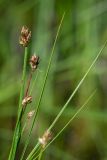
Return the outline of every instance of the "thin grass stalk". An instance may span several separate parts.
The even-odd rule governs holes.
[[[21,133],[21,137],[20,138],[22,137],[23,133],[24,132],[27,125],[26,121],[22,129]]]
[[[32,160],[41,149],[41,146],[39,146],[39,147],[36,151],[35,153],[34,151],[34,153],[29,160]]]
[[[34,87],[38,77],[39,72],[38,70],[34,80],[32,85],[30,91],[29,95],[31,95],[33,91]]]
[[[73,116],[66,124],[60,131],[53,139],[50,143],[49,141],[49,143],[46,147],[45,149],[54,141],[55,141],[58,136],[65,130],[68,126],[75,118],[83,109],[85,106],[86,108],[86,106],[91,99],[92,99],[96,92],[96,91],[95,89],[85,102],[77,111]]]
[[[25,94],[25,98],[28,94],[29,90],[32,78],[32,70],[29,76],[27,87]]]
[[[32,160],[30,158],[34,157],[36,151],[39,146],[40,148],[40,143],[38,142],[32,151],[31,151],[26,160]]]
[[[40,106],[40,105],[44,91],[46,84],[47,79],[50,69],[52,61],[52,60],[54,53],[56,42],[58,38],[58,37],[62,24],[65,14],[65,11],[62,17],[61,21],[59,25],[55,39],[51,52],[49,61],[46,72],[44,79],[43,84],[40,95],[39,100],[38,102],[36,111],[34,117],[30,130],[25,144],[24,149],[21,156],[20,160],[23,160],[24,155],[27,147],[29,143],[31,133],[32,133],[33,128],[35,121],[37,117]]]
[[[41,160],[42,159],[43,149],[41,149],[38,160]]]
[[[107,40],[106,40],[102,47],[93,61],[90,66],[81,80],[77,86],[74,91],[69,98],[65,104],[62,108],[58,115],[57,115],[55,119],[51,125],[48,129],[49,132],[52,128],[53,128],[55,124],[58,120],[62,114],[63,112],[66,108],[71,100],[78,90],[84,81],[92,67],[93,67],[98,58],[106,46],[107,44]],[[25,160],[29,160],[28,159],[33,153],[34,151],[35,153],[36,147],[34,147],[34,148],[30,154],[29,155],[27,159]],[[39,145],[39,142],[38,142],[36,146]]]
[[[22,109],[23,109],[22,106],[22,101],[24,93],[25,82],[26,72],[27,61],[28,53],[28,49],[29,48],[25,47],[24,60],[23,70],[22,77],[22,83],[21,88],[19,101],[18,116],[15,129],[11,148],[9,155],[8,160],[14,160],[15,158],[15,156],[19,140],[20,136],[21,128],[21,123],[20,119],[21,121]]]
[[[86,78],[88,74],[94,65],[100,55],[106,46],[107,44],[107,40],[106,40],[99,52],[93,61],[90,66],[81,80],[71,95],[65,104],[62,108],[58,115],[56,117],[53,122],[48,129],[50,131],[54,126],[64,111],[74,96],[82,84]]]
[[[47,145],[41,152],[43,152],[48,148],[51,143],[55,141],[58,136],[65,130],[68,126],[76,117],[83,109],[93,97],[95,95],[96,91],[95,89],[85,102],[77,111],[72,117],[66,124],[57,134]],[[27,158],[26,160],[29,160],[30,158],[31,153]],[[35,158],[35,159],[39,157],[41,153]],[[32,154],[34,152],[34,148],[33,150]]]

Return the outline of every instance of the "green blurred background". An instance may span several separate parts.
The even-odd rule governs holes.
[[[38,118],[38,124],[35,126],[26,155],[29,153],[34,146],[38,138],[51,123],[61,108],[75,88],[107,38],[107,0],[32,0],[0,0],[0,160],[7,160],[11,143],[16,120],[21,79],[24,50],[19,44],[19,36],[22,25],[27,25],[32,31],[32,41],[29,47],[29,54],[31,55],[35,53],[40,56],[40,62],[37,81],[33,93],[34,103],[30,106],[28,106],[25,116],[26,116],[27,112],[31,110],[35,107],[35,103],[38,98],[40,89],[48,62],[50,53],[58,26],[64,10],[66,13],[55,49],[55,53],[50,73],[41,105],[41,109]],[[53,129],[54,136],[59,131],[75,112],[85,101],[93,90],[98,89],[94,97],[86,107],[71,124],[51,146],[46,151],[43,159],[50,160],[107,160],[107,81],[107,50],[106,47],[83,84]],[[31,121],[29,121],[23,135],[17,155],[18,160],[26,140]],[[28,67],[28,75],[29,73],[29,65]],[[33,77],[34,79],[37,73]]]

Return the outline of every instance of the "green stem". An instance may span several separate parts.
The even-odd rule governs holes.
[[[42,159],[43,149],[41,149],[38,160],[41,160]]]
[[[92,92],[92,93],[85,102],[77,111],[72,117],[66,124],[59,132],[52,140],[49,144],[48,142],[48,144],[45,148],[44,150],[54,141],[55,141],[58,136],[65,130],[68,126],[75,118],[75,116],[76,118],[78,114],[82,111],[85,106],[86,108],[86,106],[88,103],[92,98],[95,94],[96,92],[96,90]]]
[[[61,21],[58,28],[54,43],[52,48],[50,57],[46,72],[44,79],[43,84],[40,95],[38,102],[36,111],[34,117],[31,127],[29,132],[28,137],[25,144],[24,149],[22,153],[21,158],[20,160],[22,160],[24,156],[26,149],[29,143],[31,132],[32,134],[33,127],[37,117],[40,106],[40,105],[44,91],[46,84],[47,79],[51,65],[54,52],[56,43],[58,38],[58,37],[61,27],[65,14],[65,12],[62,17]]]
[[[41,150],[41,145],[37,150],[31,157],[32,158],[28,160],[30,160],[34,159],[35,156],[38,157],[36,156],[39,151]]]
[[[22,129],[21,134],[21,138],[23,134],[23,133],[25,130],[27,124],[26,121]]]
[[[34,148],[28,156],[26,160],[30,160],[35,154],[36,151],[39,146],[40,148],[40,143],[38,142]]]
[[[59,135],[65,130],[68,126],[77,116],[81,111],[82,109],[83,111],[83,109],[88,103],[92,98],[96,92],[96,89],[88,98],[85,102],[77,111],[72,117],[66,124],[57,134],[47,145],[41,152],[43,153],[50,145],[50,144],[54,142]],[[35,159],[39,157],[41,153],[39,155],[35,157]],[[35,151],[35,147],[32,151],[33,153]],[[30,156],[29,157],[30,159]],[[28,159],[27,158],[27,160],[28,160]]]
[[[37,69],[37,73],[34,80],[32,85],[30,91],[29,95],[31,95],[33,91],[34,87],[38,77],[39,71]]]
[[[40,145],[38,148],[34,153],[29,159],[30,160],[34,159],[35,156],[38,157],[36,156],[39,151],[40,153],[41,147]]]
[[[15,158],[15,156],[17,149],[21,134],[21,119],[23,110],[22,105],[22,101],[24,94],[25,81],[26,73],[27,59],[28,55],[28,51],[27,47],[25,47],[24,62],[23,68],[22,79],[22,83],[21,88],[19,101],[18,116],[15,129],[11,148],[9,155],[8,160],[14,160]]]
[[[79,83],[71,95],[68,99],[64,106],[62,108],[58,115],[57,115],[55,119],[48,129],[49,131],[53,128],[55,124],[58,120],[62,114],[64,110],[65,110],[69,103],[76,93],[84,81],[91,69],[94,65],[100,55],[106,46],[107,44],[107,40],[106,40],[102,47],[93,61],[88,69]],[[34,148],[28,156],[29,157],[31,157],[29,156],[33,154],[31,153],[34,153],[36,148],[34,146]]]
[[[64,111],[67,107],[70,102],[80,87],[86,78],[88,74],[94,65],[100,55],[105,47],[106,47],[107,43],[107,40],[106,40],[103,46],[100,50],[98,54],[97,55],[88,69],[79,83],[69,98],[65,104],[62,108],[58,115],[56,117],[53,122],[48,129],[49,130],[51,130],[54,126]]]

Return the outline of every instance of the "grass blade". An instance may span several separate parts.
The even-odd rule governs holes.
[[[15,129],[11,148],[9,155],[8,160],[14,160],[15,159],[15,155],[17,148],[17,146],[19,141],[20,135],[20,130],[21,124],[20,119],[22,111],[22,101],[24,93],[25,80],[26,74],[27,59],[28,55],[27,47],[25,47],[24,63],[23,68],[22,80],[22,84],[20,94],[19,102],[18,115],[18,119],[17,120]]]
[[[106,40],[99,52],[93,61],[88,69],[79,83],[69,98],[65,104],[62,108],[58,115],[57,115],[55,119],[48,129],[49,131],[53,128],[55,124],[58,120],[68,105],[71,100],[74,96],[84,81],[91,69],[94,65],[100,55],[105,47],[106,47],[107,43],[107,40]],[[30,154],[29,155],[27,159],[26,160],[28,160],[29,157],[35,152],[36,148],[35,146],[34,148]],[[39,145],[39,142],[38,142],[36,146]]]
[[[57,132],[57,134],[48,144],[41,152],[43,153],[49,146],[52,142],[54,142],[59,135],[65,130],[68,126],[76,117],[83,109],[85,107],[95,94],[96,92],[96,90],[92,92],[92,93],[85,102],[77,111],[72,117],[66,124],[59,132],[58,134]],[[30,156],[27,156],[29,157],[25,160],[29,160],[30,158]],[[36,157],[35,158],[35,159],[39,157],[41,153]],[[34,152],[34,148],[32,151]]]
[[[48,129],[49,130],[51,130],[54,126],[55,124],[58,120],[68,105],[78,90],[84,81],[90,71],[94,65],[100,55],[105,47],[106,47],[107,43],[107,39],[104,44],[95,58],[90,66],[81,80],[71,95],[65,104],[62,108],[61,110],[51,125]]]
[[[44,91],[46,84],[47,79],[50,69],[51,65],[54,52],[57,39],[58,39],[58,37],[62,24],[65,14],[65,12],[62,17],[61,21],[58,28],[54,43],[52,48],[50,57],[46,72],[45,77],[43,83],[43,87],[42,87],[39,99],[36,110],[32,124],[29,132],[28,137],[25,144],[24,149],[22,153],[21,158],[20,160],[22,160],[24,156],[26,149],[29,143],[31,133],[32,133],[33,128],[35,121],[37,117],[40,106],[40,105]]]

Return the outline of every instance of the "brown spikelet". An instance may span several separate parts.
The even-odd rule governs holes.
[[[19,38],[19,42],[22,46],[27,47],[31,38],[31,31],[25,26],[23,26],[21,30],[21,36]]]
[[[30,64],[32,71],[36,70],[39,64],[39,59],[40,61],[39,56],[33,55],[30,60]]]
[[[32,102],[32,96],[26,96],[22,101],[22,105],[25,106],[30,103]]]
[[[36,110],[34,110],[30,111],[27,115],[28,120],[29,119],[34,115],[35,111]]]
[[[45,132],[41,138],[39,138],[39,141],[43,148],[47,145],[48,141],[52,139],[52,133],[51,132],[47,130],[46,132],[45,130]]]

